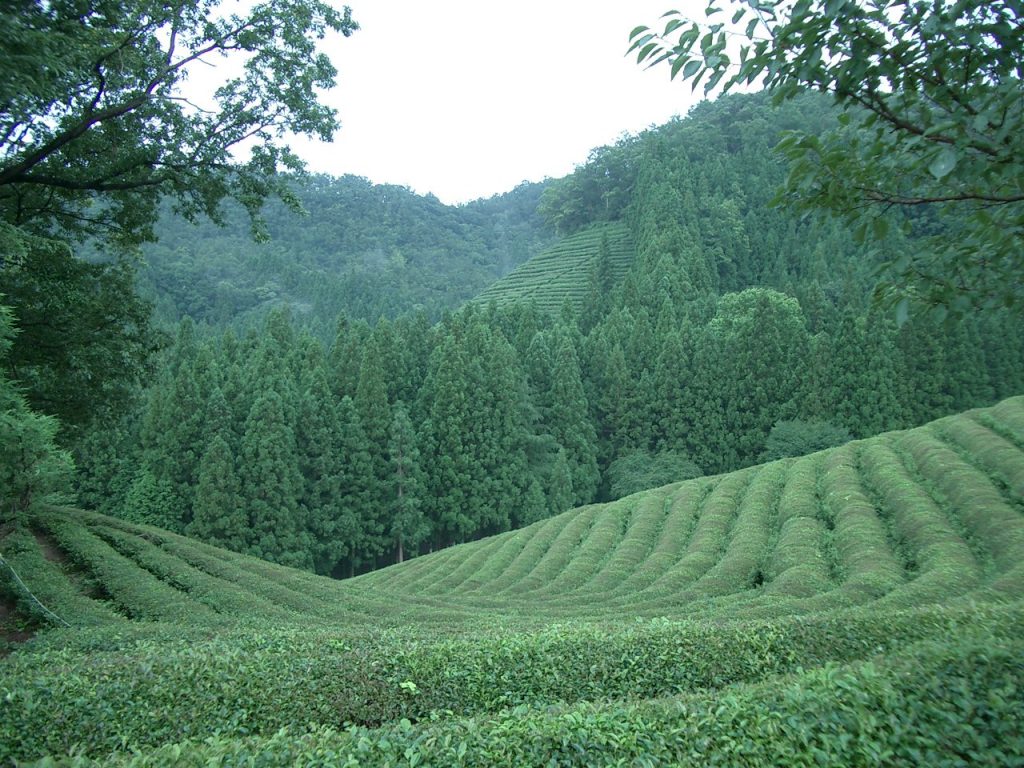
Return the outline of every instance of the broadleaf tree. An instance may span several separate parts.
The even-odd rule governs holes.
[[[225,201],[233,200],[249,213],[256,237],[264,234],[259,213],[265,199],[276,196],[297,209],[287,181],[304,166],[286,144],[291,134],[330,140],[337,125],[335,111],[320,102],[318,91],[334,86],[336,70],[319,43],[329,34],[350,35],[357,27],[348,10],[320,0],[259,0],[239,14],[220,8],[220,0],[94,0],[16,0],[0,4],[0,260],[0,285],[21,332],[10,357],[11,373],[32,406],[63,420],[63,439],[124,400],[147,377],[146,360],[161,340],[149,325],[149,306],[134,294],[134,246],[154,238],[153,226],[164,203],[191,221],[203,216],[224,223]],[[225,70],[212,67],[232,58]]]
[[[808,89],[831,94],[840,108],[836,128],[820,136],[798,131],[788,134],[778,146],[790,162],[790,174],[777,199],[803,210],[828,210],[848,219],[863,237],[883,238],[890,225],[889,208],[901,209],[903,226],[929,238],[928,247],[909,253],[894,250],[879,286],[879,298],[896,303],[898,318],[913,304],[932,307],[937,315],[998,306],[1024,307],[1024,260],[1020,256],[1024,240],[1024,64],[1024,7],[1016,0],[709,0],[703,19],[693,21],[677,10],[664,14],[664,28],[636,27],[630,37],[639,62],[670,65],[671,75],[703,86],[705,93],[760,86],[773,90],[780,102]]]
[[[177,211],[190,218],[203,214],[220,221],[222,200],[233,197],[256,217],[263,199],[275,193],[290,199],[281,170],[299,171],[303,165],[281,140],[290,132],[329,140],[336,126],[335,111],[317,101],[316,90],[334,86],[336,71],[327,55],[317,50],[318,40],[333,31],[347,36],[356,28],[349,11],[318,0],[267,0],[243,14],[220,12],[218,0],[107,0],[87,4],[70,0],[16,0],[0,9],[0,54],[5,62],[0,82],[0,221],[40,235],[97,235],[121,244],[150,239],[160,200],[169,195]],[[234,53],[242,63],[239,71],[226,77],[210,98],[195,104],[197,88],[187,86],[197,71]],[[235,159],[241,148],[248,150],[248,159]]]

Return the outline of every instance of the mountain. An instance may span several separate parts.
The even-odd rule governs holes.
[[[266,765],[362,764],[487,765],[503,760],[529,765],[558,754],[560,764],[607,764],[618,760],[680,763],[699,753],[705,761],[728,763],[740,748],[744,765],[776,765],[783,755],[849,765],[865,754],[887,754],[891,764],[955,764],[967,749],[975,762],[1007,764],[1024,756],[1019,729],[1024,646],[1024,397],[817,453],[653,489],[607,504],[582,507],[512,532],[439,552],[341,583],[211,547],[158,529],[67,508],[40,509],[2,536],[4,556],[28,589],[5,580],[3,608],[38,626],[46,622],[28,591],[72,626],[48,631],[0,663],[0,760],[28,760],[75,751],[74,765],[186,765],[255,759]]]
[[[166,211],[157,228],[157,242],[144,246],[140,288],[165,320],[176,321],[184,317],[217,325],[244,325],[262,317],[269,308],[287,306],[307,324],[332,329],[339,312],[370,321],[420,309],[434,317],[473,296],[496,279],[540,251],[550,240],[535,209],[544,185],[526,183],[505,194],[455,207],[395,185],[376,185],[360,177],[311,176],[295,180],[294,191],[305,212],[300,216],[279,202],[268,204],[264,214],[269,241],[254,244],[247,216],[238,207],[228,210],[224,227],[206,221],[193,225]]]

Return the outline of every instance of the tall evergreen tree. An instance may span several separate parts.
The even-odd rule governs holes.
[[[793,417],[804,395],[803,371],[808,367],[809,339],[797,301],[769,289],[756,288],[722,297],[715,318],[706,329],[704,337],[705,353],[698,362],[707,392],[702,392],[701,410],[697,419],[697,440],[688,451],[698,465],[710,472],[729,471],[755,462],[763,447],[773,424]]]
[[[575,496],[571,472],[565,449],[559,448],[553,465],[550,471],[547,493],[547,505],[551,515],[555,515],[572,508]]]
[[[303,484],[294,432],[285,415],[285,408],[280,395],[273,389],[268,389],[255,401],[246,421],[245,433],[242,440],[239,473],[244,505],[249,515],[248,553],[286,565],[308,569],[313,566],[305,512],[300,503]]]
[[[206,542],[238,552],[246,552],[250,543],[250,519],[246,509],[235,458],[232,448],[221,433],[216,433],[212,439],[203,455],[195,497],[192,520],[185,529],[188,535]]]
[[[360,368],[355,403],[370,459],[370,472],[366,483],[370,495],[368,508],[365,513],[374,516],[375,521],[367,530],[373,529],[379,536],[374,541],[364,540],[364,555],[369,556],[381,555],[388,545],[385,535],[387,527],[388,489],[390,472],[388,453],[389,434],[392,419],[383,364],[384,352],[379,338],[371,337],[366,346]]]
[[[590,503],[596,495],[600,479],[597,461],[597,436],[589,416],[589,407],[582,383],[580,369],[575,349],[567,335],[563,335],[559,341],[555,355],[549,400],[550,406],[547,423],[553,437],[564,450],[571,481],[573,504],[578,505]]]
[[[430,536],[430,523],[424,511],[422,502],[423,484],[423,472],[414,428],[404,404],[400,402],[396,404],[390,431],[389,448],[390,467],[389,504],[387,519],[391,539],[395,547],[397,563],[403,562],[409,552],[415,553],[417,546]]]
[[[303,373],[303,391],[300,399],[299,420],[296,426],[296,444],[303,483],[301,503],[305,509],[312,550],[313,566],[317,573],[330,574],[349,551],[350,544],[342,510],[344,463],[345,459],[340,422],[330,390],[322,360],[312,360],[313,367]]]
[[[341,551],[342,544],[346,545],[343,556],[348,562],[348,575],[353,575],[358,568],[367,563],[372,563],[384,533],[379,515],[374,508],[374,501],[371,493],[372,465],[366,437],[361,425],[356,407],[351,398],[346,395],[339,403],[337,409],[337,429],[340,440],[339,494],[336,503],[337,513],[332,517],[330,529],[316,532],[326,541],[334,542],[335,548],[330,554],[334,555]]]

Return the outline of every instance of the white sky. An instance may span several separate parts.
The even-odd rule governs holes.
[[[702,19],[704,3],[699,0],[518,0],[514,3],[483,0],[346,0],[361,28],[349,38],[332,38],[326,48],[339,71],[338,86],[323,98],[338,110],[342,126],[331,145],[295,139],[293,146],[313,172],[362,175],[374,182],[404,185],[421,194],[432,193],[446,203],[459,203],[507,191],[521,182],[564,176],[585,160],[590,150],[683,113],[700,98],[685,84],[670,81],[667,65],[646,71],[625,55],[630,31],[641,23],[658,28],[661,14],[670,9],[688,10]]]

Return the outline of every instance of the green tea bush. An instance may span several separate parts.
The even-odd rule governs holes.
[[[901,433],[898,443],[912,457],[922,475],[941,491],[973,537],[991,555],[999,576],[989,587],[1018,598],[1024,590],[1024,516],[1010,505],[989,478],[961,459],[957,453],[922,429]]]
[[[1024,453],[1013,443],[965,415],[966,416],[942,420],[933,424],[933,431],[943,439],[952,442],[961,453],[967,454],[971,460],[981,466],[986,473],[998,479],[1007,489],[1012,498],[1018,502],[1024,503]]]
[[[606,507],[587,507],[560,521],[563,525],[556,527],[556,534],[546,549],[527,571],[524,567],[531,561],[524,558],[519,561],[520,568],[513,572],[518,574],[515,579],[500,591],[504,594],[520,594],[552,584],[563,572],[572,558],[576,555],[582,541],[588,537],[592,531],[599,514],[606,514]],[[543,535],[540,530],[537,535]],[[491,591],[490,584],[487,591]]]
[[[1019,765],[1024,761],[1024,699],[1024,639],[973,631],[962,639],[915,644],[888,659],[841,666],[830,665],[759,685],[736,687],[713,694],[684,696],[645,702],[582,703],[567,707],[526,705],[472,718],[435,717],[414,724],[405,718],[382,728],[293,728],[246,739],[221,734],[96,763],[84,755],[37,764],[73,766],[112,765],[152,768],[223,765],[302,766],[684,765],[717,765],[753,768],[781,766],[860,765],[912,766]]]
[[[635,594],[651,584],[681,558],[693,534],[697,519],[703,507],[703,502],[718,480],[712,478],[682,483],[676,487],[662,500],[668,512],[651,550],[642,565],[613,589],[612,594],[621,595],[621,600],[634,601]]]
[[[720,624],[655,620],[617,628],[607,625],[559,625],[539,631],[512,631],[507,627],[450,638],[415,632],[336,633],[278,629],[207,632],[169,627],[138,637],[94,630],[91,634],[65,632],[31,651],[13,654],[0,669],[0,763],[68,752],[76,743],[91,756],[219,734],[231,738],[271,734],[283,727],[301,731],[312,725],[340,727],[347,722],[374,726],[402,719],[428,720],[434,712],[474,715],[522,705],[535,706],[586,701],[641,700],[753,682],[830,662],[865,659],[922,639],[957,637],[973,627],[986,627],[993,638],[1024,636],[1024,608],[991,607],[884,613],[868,610],[841,615]]]
[[[981,579],[981,570],[970,549],[954,528],[933,498],[913,480],[892,448],[880,442],[866,444],[861,456],[861,464],[866,483],[874,487],[891,520],[892,527],[907,559],[914,564],[914,582],[889,595],[908,605],[940,601],[969,591],[978,585]]]
[[[214,621],[217,615],[208,607],[188,598],[184,593],[170,586],[119,553],[66,513],[52,513],[36,516],[36,522],[43,526],[69,558],[92,575],[119,610],[132,618],[145,620]]]
[[[879,518],[874,505],[865,494],[856,466],[855,452],[859,447],[859,443],[851,443],[827,453],[821,485],[824,504],[829,508],[829,518],[834,526],[833,539],[843,577],[843,589],[856,603],[880,597],[904,582],[904,573],[888,541],[885,527]]]
[[[125,617],[113,610],[104,602],[91,598],[79,590],[65,567],[46,558],[32,533],[23,526],[18,526],[3,539],[3,556],[24,582],[31,585],[31,591],[39,601],[58,616],[74,626],[87,626],[123,622]],[[37,622],[51,621],[23,594],[23,589],[13,581],[6,569],[0,569],[0,581],[7,585],[8,593],[17,600],[22,612]]]

